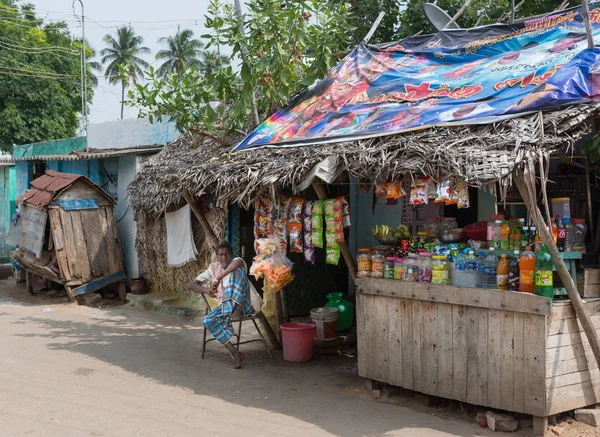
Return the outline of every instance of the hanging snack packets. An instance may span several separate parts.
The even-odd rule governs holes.
[[[455,200],[459,209],[470,208],[470,201],[469,197],[468,186],[466,182],[462,179],[458,179],[456,183],[456,187],[454,195]]]
[[[271,202],[269,196],[264,196],[259,199],[255,201],[254,229],[254,234],[255,238],[263,238],[267,237],[268,230],[269,216],[270,210],[269,210]]]
[[[351,226],[350,213],[349,202],[344,198],[343,197],[342,206],[342,210],[343,218],[342,222],[343,224],[343,228],[348,228]]]
[[[380,197],[385,196],[387,193],[387,189],[386,184],[381,185],[377,184],[376,186],[375,184],[374,192],[375,196]]]
[[[313,229],[312,234],[312,243],[314,248],[323,248],[323,230],[317,230]]]
[[[254,257],[252,266],[250,267],[249,274],[254,275],[256,279],[263,277],[265,278],[264,287],[265,290],[277,291],[282,289],[294,279],[292,271],[293,264],[280,249],[278,240],[273,239],[257,239],[255,244],[257,255]]]
[[[334,206],[334,229],[336,236],[336,241],[339,243],[344,243],[345,241],[344,237],[343,218],[343,197],[339,197],[335,199]]]
[[[323,201],[324,206],[323,207],[324,212],[323,210],[325,216],[333,216],[334,212],[335,199],[328,199]]]
[[[401,183],[399,182],[389,182],[385,184],[386,188],[386,199],[398,199],[407,195],[403,188]]]
[[[418,177],[413,180],[411,184],[411,188],[410,205],[423,205],[428,203],[431,181],[431,177]]]
[[[328,264],[339,265],[340,251],[339,247],[337,248],[327,248],[326,251],[326,263]]]
[[[301,253],[303,252],[303,239],[302,228],[304,199],[295,197],[291,198],[291,201],[288,226],[289,232],[290,252]]]
[[[274,221],[273,232],[273,238],[279,239],[281,248],[284,253],[287,251],[287,236],[288,232],[287,219],[277,219]]]
[[[337,241],[335,232],[331,232],[327,231],[325,234],[326,246],[328,248],[332,248],[339,247],[339,243]]]
[[[315,250],[313,244],[312,237],[313,239],[312,230],[312,210],[314,201],[307,201],[304,206],[303,211],[304,235],[304,257],[305,261],[314,264],[315,260]]]
[[[441,177],[436,188],[435,203],[440,203],[451,204],[448,202],[453,202],[453,196],[454,188],[453,190],[454,181],[452,176],[448,176],[446,177]]]
[[[321,200],[314,200],[312,208],[312,248],[323,248],[323,218],[324,202]]]
[[[313,216],[316,215],[323,215],[323,201],[321,200],[316,200],[313,205],[312,212]]]

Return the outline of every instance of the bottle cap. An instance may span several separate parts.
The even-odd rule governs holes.
[[[557,214],[557,218],[559,218],[559,220],[562,216],[562,214]]]
[[[496,248],[493,247],[489,248],[489,251],[493,252],[495,249]]]
[[[502,220],[496,220],[495,223],[498,224],[502,224]]]
[[[519,253],[519,250],[515,250],[512,252],[516,255],[520,254]]]
[[[523,226],[523,230],[527,230],[530,228],[527,226]]]
[[[531,250],[531,248],[528,244],[528,246],[526,246],[526,250],[529,251]]]

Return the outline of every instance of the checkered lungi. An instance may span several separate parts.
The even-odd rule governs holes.
[[[240,268],[231,273],[228,283],[225,287],[220,305],[208,313],[203,321],[204,325],[221,344],[225,344],[229,342],[234,334],[234,330],[230,319],[236,305],[240,305],[243,311],[244,318],[255,313],[251,303],[249,282],[242,266]]]

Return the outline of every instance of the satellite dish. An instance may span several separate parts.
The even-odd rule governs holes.
[[[423,5],[425,14],[428,19],[435,28],[439,31],[443,30],[451,18],[445,11],[436,5],[431,3],[424,3]],[[455,22],[448,27],[448,29],[460,29],[460,26]]]

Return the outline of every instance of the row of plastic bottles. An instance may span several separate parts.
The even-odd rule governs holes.
[[[492,247],[487,254],[480,252],[477,257],[471,248],[464,253],[455,252],[451,254],[450,271],[450,280],[453,285],[467,287],[508,290],[532,293],[553,298],[553,264],[545,246],[535,255],[528,245],[525,251],[521,253],[517,250],[513,251],[514,256],[510,259],[504,254],[498,259]]]

